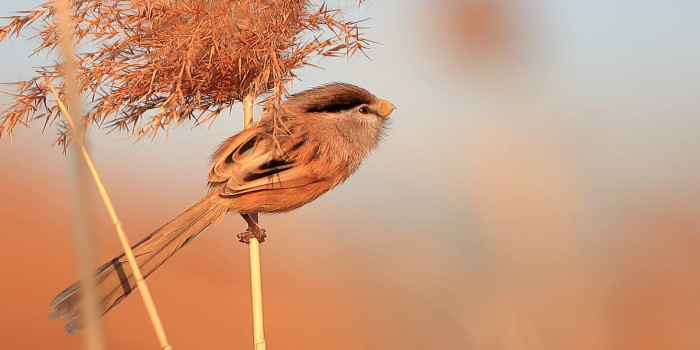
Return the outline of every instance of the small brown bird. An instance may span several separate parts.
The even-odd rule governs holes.
[[[239,235],[242,241],[255,237],[262,241],[265,236],[249,216],[253,213],[273,213],[286,212],[300,207],[342,183],[359,168],[363,160],[377,145],[386,128],[386,120],[395,108],[391,103],[377,98],[366,90],[349,84],[335,83],[308,90],[294,95],[281,105],[279,131],[273,135],[275,124],[270,113],[264,115],[256,125],[233,136],[224,142],[212,156],[212,164],[208,177],[210,190],[203,199],[132,247],[141,272],[146,278],[177,251],[230,211],[240,213],[253,230]],[[136,288],[136,282],[126,259],[122,253],[96,270],[96,279],[100,313],[104,314],[115,306]],[[54,298],[50,305],[53,310],[49,318],[63,317],[67,319],[66,332],[75,334],[81,326],[78,316],[80,305],[80,283],[76,282]]]

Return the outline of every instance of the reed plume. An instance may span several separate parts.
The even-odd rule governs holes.
[[[76,51],[82,93],[88,100],[87,124],[126,133],[139,139],[165,131],[187,119],[193,120],[196,126],[213,120],[224,110],[248,95],[255,96],[270,92],[265,105],[270,109],[279,104],[287,83],[295,78],[295,69],[310,64],[313,58],[321,56],[350,56],[367,48],[371,41],[365,38],[360,22],[346,19],[341,8],[331,8],[324,3],[296,0],[283,1],[263,0],[74,0],[71,7],[75,28]],[[56,86],[61,99],[65,98],[65,83],[59,64],[39,66],[32,78],[17,82],[13,101],[0,117],[0,139],[11,135],[15,126],[42,119],[45,127],[58,124],[59,135],[54,145],[66,145],[69,139],[69,127],[59,119],[60,111],[45,82],[46,77]],[[35,8],[6,18],[10,22],[0,28],[0,42],[31,30],[40,41],[33,53],[53,52],[59,45],[54,6],[48,2]]]

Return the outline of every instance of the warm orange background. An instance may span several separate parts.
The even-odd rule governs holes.
[[[262,246],[266,333],[270,349],[461,349],[495,350],[540,349],[700,349],[700,292],[700,92],[697,88],[700,57],[700,3],[655,0],[633,3],[622,1],[445,1],[437,2],[372,1],[356,16],[371,17],[367,36],[382,43],[369,51],[373,60],[320,60],[326,70],[304,69],[292,92],[331,81],[345,81],[363,86],[398,106],[386,142],[347,183],[308,206],[289,214],[261,217],[270,239]],[[77,278],[68,197],[68,161],[50,145],[55,135],[51,126],[42,134],[39,121],[0,142],[0,299],[2,306],[0,349],[80,349],[82,337],[64,335],[61,323],[46,321],[49,300]],[[253,348],[246,248],[234,238],[245,224],[233,214],[163,265],[148,281],[174,349]],[[205,194],[206,159],[220,141],[240,129],[241,117],[237,108],[207,129],[182,126],[168,137],[133,144],[101,131],[90,132],[91,150],[132,243],[170,219]],[[139,298],[133,295],[102,319],[108,349],[155,349],[159,346]],[[24,38],[0,45],[0,81],[25,79],[44,57],[25,59],[35,42]],[[119,243],[99,201],[94,208],[99,263],[119,253]],[[28,4],[0,1],[1,14],[28,8]]]

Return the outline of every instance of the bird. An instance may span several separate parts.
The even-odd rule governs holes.
[[[259,228],[250,215],[258,213],[283,213],[299,208],[346,181],[361,165],[363,161],[377,146],[387,131],[389,115],[396,109],[392,103],[378,98],[365,89],[346,83],[330,83],[291,95],[278,106],[276,113],[270,110],[266,111],[255,125],[225,140],[212,155],[208,178],[209,190],[201,200],[133,246],[133,253],[144,278],[149,276],[170,257],[212,225],[220,221],[228,212],[239,213],[249,225],[249,229],[237,236],[244,243],[254,237],[263,242],[266,236],[265,231]],[[95,272],[96,290],[100,315],[104,315],[135,290],[137,282],[123,253],[99,267]],[[81,305],[80,291],[82,284],[78,281],[57,295],[50,304],[50,319],[66,319],[65,331],[70,334],[77,333],[82,326],[79,316]]]

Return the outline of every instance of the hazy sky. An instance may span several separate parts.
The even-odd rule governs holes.
[[[348,183],[299,212],[266,218],[269,230],[294,234],[298,241],[280,237],[268,251],[283,250],[302,263],[326,262],[350,286],[367,277],[376,288],[370,295],[389,306],[375,321],[401,325],[396,332],[386,335],[395,346],[403,331],[420,338],[417,344],[430,344],[427,335],[418,335],[426,323],[442,333],[447,349],[461,349],[467,338],[475,348],[491,349],[479,321],[491,314],[474,295],[492,295],[489,288],[497,288],[505,297],[493,303],[507,310],[510,296],[541,335],[543,348],[561,349],[566,332],[552,331],[552,319],[542,315],[563,306],[531,297],[544,293],[548,279],[559,276],[570,289],[578,283],[615,289],[600,281],[617,272],[602,255],[616,256],[615,241],[635,230],[620,224],[632,210],[656,205],[696,212],[700,209],[700,117],[700,68],[700,2],[693,0],[570,0],[506,1],[518,39],[511,56],[480,66],[462,50],[461,33],[452,31],[447,17],[459,1],[367,1],[356,17],[370,17],[366,36],[381,43],[368,50],[371,61],[360,56],[350,59],[325,59],[315,63],[326,69],[304,68],[290,91],[294,92],[336,80],[357,84],[396,104],[391,130],[383,144]],[[240,129],[242,123],[238,105],[230,115],[223,114],[210,129],[203,127],[192,130],[185,124],[169,136],[134,144],[100,130],[89,133],[92,152],[109,188],[116,188],[115,200],[133,219],[140,207],[159,206],[162,217],[143,224],[144,230],[179,212],[204,193],[208,156],[221,141]],[[59,149],[50,148],[55,129],[41,133],[41,121],[16,130],[14,146],[5,140],[0,144],[0,168],[45,175],[47,196],[65,196],[65,163]],[[29,78],[41,58],[26,59],[36,41],[20,39],[0,44],[0,82]],[[593,312],[573,308],[576,302],[565,298],[564,309],[589,315],[592,319],[606,319],[610,300],[581,302]],[[0,0],[0,16],[40,2]],[[614,342],[586,334],[601,348],[619,349]],[[375,342],[357,344],[380,347],[384,335],[365,329]],[[310,236],[327,250],[324,254],[308,251]],[[3,183],[7,192],[24,178],[18,174]],[[270,262],[265,271],[274,276],[285,268]],[[208,245],[220,253],[227,248]],[[564,279],[571,276],[585,276],[573,281]]]

